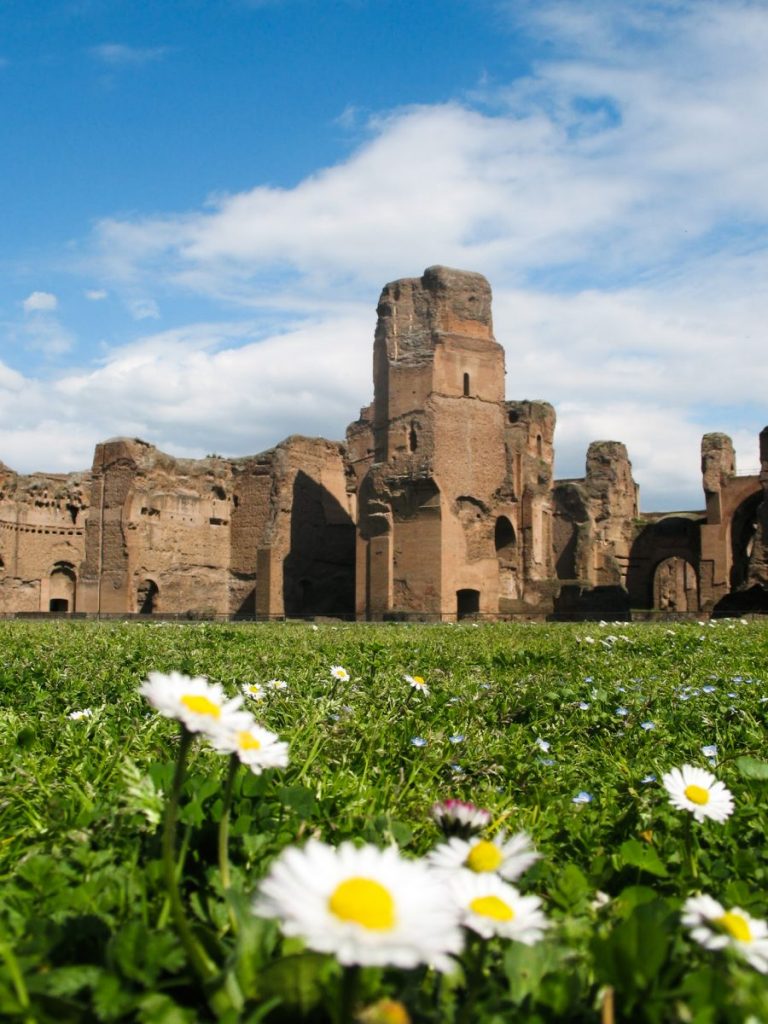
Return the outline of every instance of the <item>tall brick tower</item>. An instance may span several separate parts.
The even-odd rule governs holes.
[[[531,478],[530,458],[543,469],[532,474],[548,490],[551,477],[553,416],[540,417],[544,403],[504,403],[504,350],[493,337],[490,286],[482,275],[432,266],[421,278],[400,280],[385,286],[380,299],[374,349],[374,402],[350,432],[350,450],[359,454],[366,435],[370,446],[368,459],[358,459],[359,531],[357,567],[357,615],[362,618],[423,614],[431,618],[453,618],[476,613],[497,615],[506,602],[517,605],[522,598],[527,561],[521,549],[524,536],[537,551],[549,552],[551,544],[531,535],[534,519],[525,512],[526,479]],[[541,563],[541,578],[551,574],[551,565]],[[532,435],[528,427],[532,413],[537,424]],[[537,532],[546,529],[539,515]]]

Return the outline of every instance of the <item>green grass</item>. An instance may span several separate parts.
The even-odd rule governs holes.
[[[422,856],[440,839],[428,813],[434,800],[460,796],[492,811],[495,828],[529,831],[543,857],[519,884],[542,898],[553,925],[545,941],[533,948],[492,941],[476,993],[462,986],[461,975],[438,982],[432,972],[363,972],[363,999],[389,994],[404,999],[414,1020],[451,1022],[471,994],[474,1021],[599,1021],[607,987],[613,989],[616,1021],[766,1021],[765,978],[738,958],[707,952],[691,941],[678,922],[681,900],[698,888],[763,920],[768,914],[766,831],[768,808],[765,759],[768,706],[768,624],[458,626],[125,624],[2,622],[0,742],[3,770],[0,785],[0,1018],[21,1021],[156,1021],[171,1024],[209,1019],[173,928],[160,863],[160,818],[173,773],[179,727],[155,714],[137,691],[150,670],[203,675],[235,694],[244,683],[283,679],[290,685],[249,706],[260,722],[290,742],[290,767],[258,777],[242,771],[236,779],[231,832],[236,912],[247,925],[235,941],[216,866],[216,837],[227,761],[201,744],[192,753],[181,816],[185,861],[182,884],[198,933],[218,962],[241,974],[250,964],[246,1005],[234,1021],[331,1020],[338,979],[332,968],[280,941],[273,926],[248,920],[247,898],[280,850],[313,834],[334,845],[345,839],[398,843],[408,856]],[[737,807],[728,822],[696,825],[671,807],[660,782],[644,781],[685,763],[711,767],[701,747],[718,746],[713,771],[732,790]],[[421,674],[432,692],[416,695],[402,677]],[[329,668],[338,663],[350,671],[350,683],[334,685]],[[67,714],[87,708],[92,716],[72,721]],[[594,904],[598,891],[610,898],[603,908]],[[573,803],[583,790],[592,801]]]

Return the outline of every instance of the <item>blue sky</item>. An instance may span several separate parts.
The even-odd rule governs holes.
[[[96,440],[120,434],[139,436],[176,455],[252,454],[295,432],[338,438],[371,396],[371,351],[377,296],[384,283],[439,262],[485,273],[493,286],[496,336],[507,350],[507,397],[548,399],[557,408],[556,475],[581,476],[588,441],[609,438],[627,443],[645,509],[701,507],[698,442],[706,430],[732,434],[743,472],[757,467],[757,433],[768,421],[765,345],[768,196],[768,7],[744,0],[431,0],[234,0],[122,3],[112,0],[38,2],[0,4],[0,459],[19,471],[86,469]]]

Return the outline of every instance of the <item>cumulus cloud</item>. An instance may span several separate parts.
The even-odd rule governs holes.
[[[547,54],[526,77],[453,103],[397,109],[369,119],[364,139],[350,157],[285,189],[260,185],[239,193],[214,195],[199,209],[159,216],[104,219],[92,237],[94,272],[137,313],[155,314],[154,293],[205,296],[226,311],[221,322],[160,332],[108,353],[102,365],[66,374],[47,395],[65,418],[69,409],[87,410],[94,438],[132,432],[180,454],[255,452],[294,431],[341,437],[344,425],[369,398],[373,308],[382,283],[442,263],[482,271],[493,283],[496,335],[506,348],[509,398],[546,398],[558,408],[557,473],[580,476],[590,439],[616,439],[627,443],[646,507],[701,505],[698,442],[706,429],[732,433],[744,468],[750,468],[765,415],[764,325],[768,318],[766,222],[768,218],[768,137],[764,130],[768,108],[768,9],[743,0],[570,4],[538,1],[505,5],[527,30],[547,37]],[[285,319],[282,329],[264,336],[264,316]]]
[[[41,291],[34,291],[23,301],[22,305],[25,313],[48,312],[56,310],[58,303],[57,297],[52,293]]]

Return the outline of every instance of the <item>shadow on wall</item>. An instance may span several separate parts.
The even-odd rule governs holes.
[[[291,617],[316,615],[354,617],[355,526],[349,514],[329,491],[300,470],[294,481],[291,517],[290,550],[283,563],[283,588],[285,615]]]

